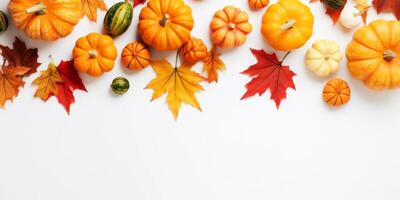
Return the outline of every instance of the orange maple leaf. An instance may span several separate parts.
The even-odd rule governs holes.
[[[82,4],[82,17],[86,15],[91,21],[96,22],[97,22],[97,9],[100,9],[106,11],[107,9],[107,7],[103,0],[81,0]]]
[[[217,51],[215,47],[213,47],[208,53],[204,61],[203,71],[207,73],[208,74],[207,81],[210,83],[214,81],[217,82],[218,80],[218,70],[225,70],[226,68],[224,62],[221,60],[220,55]]]
[[[0,71],[0,107],[3,108],[6,101],[8,100],[12,101],[15,96],[17,96],[19,92],[19,88],[24,86],[25,82],[22,80],[23,76],[31,70],[31,68],[16,66],[15,67],[5,66],[4,65]]]

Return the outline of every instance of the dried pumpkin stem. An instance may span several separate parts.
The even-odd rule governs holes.
[[[97,57],[98,53],[96,50],[89,50],[88,53],[90,57],[91,59],[92,57],[92,59]]]
[[[165,14],[165,15],[159,22],[160,26],[165,27],[166,25],[166,24],[170,18],[170,15],[169,14]]]
[[[294,19],[290,19],[288,20],[287,20],[285,24],[284,24],[280,27],[282,31],[286,31],[287,30],[293,28],[294,24],[295,26],[296,20]]]
[[[47,9],[47,7],[41,2],[37,4],[36,5],[31,7],[26,10],[26,13],[31,14],[31,13],[35,13],[39,15],[42,15],[46,13]]]
[[[383,56],[384,60],[389,62],[396,58],[397,57],[396,53],[391,50],[386,50],[383,54]]]
[[[234,30],[236,27],[237,26],[233,23],[231,21],[228,25],[228,27],[230,30]]]

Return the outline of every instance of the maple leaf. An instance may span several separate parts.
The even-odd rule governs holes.
[[[0,71],[0,107],[3,108],[6,101],[8,100],[12,101],[14,97],[16,97],[17,96],[19,92],[19,88],[24,86],[25,82],[22,80],[22,76],[23,76],[31,70],[30,68],[17,66],[6,66],[3,64],[2,68]]]
[[[58,93],[58,83],[62,83],[63,81],[60,74],[59,73],[56,66],[52,63],[50,63],[47,70],[42,71],[40,76],[33,81],[33,85],[34,84],[38,86],[37,92],[36,90],[35,96],[40,98],[44,101],[48,100],[50,96],[59,94]]]
[[[129,0],[133,2],[133,7],[135,7],[141,4],[143,4],[148,0]]]
[[[198,73],[191,71],[191,67],[183,65],[179,67],[172,67],[168,61],[164,60],[159,60],[157,61],[153,61],[151,64],[157,76],[146,86],[146,89],[153,89],[152,101],[158,98],[167,93],[167,103],[175,119],[177,119],[180,108],[182,103],[188,104],[201,111],[200,105],[195,95],[196,92],[203,90],[203,87],[198,83],[206,79],[198,74]]]
[[[81,90],[87,92],[87,90],[84,85],[77,71],[74,67],[73,65],[73,61],[61,61],[61,62],[57,68],[60,74],[63,81],[62,83],[58,83],[58,92],[56,96],[60,104],[62,104],[66,110],[69,115],[70,111],[70,105],[75,102],[75,99],[73,95],[73,91],[76,90]]]
[[[213,47],[208,53],[204,61],[203,71],[208,73],[207,81],[210,83],[214,81],[217,82],[218,82],[218,70],[226,70],[224,62],[221,60],[220,55],[217,51],[216,48]]]
[[[0,44],[1,54],[4,59],[8,62],[7,66],[12,67],[19,66],[23,66],[29,68],[30,68],[29,72],[24,75],[28,76],[36,72],[38,67],[42,64],[38,62],[38,49],[36,48],[32,49],[28,49],[26,46],[25,42],[24,42],[17,37],[16,37],[12,49],[6,46],[4,46]]]
[[[97,22],[97,9],[100,9],[106,11],[107,9],[107,7],[103,0],[81,0],[82,4],[82,17],[86,15],[91,21],[96,22]]]
[[[270,89],[271,95],[271,99],[275,101],[276,107],[279,108],[282,99],[286,99],[286,92],[287,88],[291,88],[295,90],[295,86],[293,80],[293,78],[296,74],[291,71],[288,66],[281,65],[286,57],[289,53],[284,57],[283,61],[279,61],[276,54],[269,54],[262,50],[258,50],[250,49],[252,53],[257,59],[257,63],[251,66],[246,70],[241,73],[247,75],[253,79],[250,82],[246,84],[247,92],[243,95],[242,100],[257,94],[263,95],[267,89]]]
[[[391,11],[396,16],[397,20],[400,20],[400,0],[373,0],[372,4],[373,4],[376,9],[378,13],[385,12],[389,12]]]
[[[335,24],[336,24],[339,18],[342,11],[345,6],[343,6],[341,8],[334,10],[336,9],[332,9],[327,7],[326,9],[326,13],[332,20],[334,25]],[[326,0],[312,0],[309,2],[313,3],[319,1],[322,3]],[[345,0],[345,1],[344,5],[346,5],[347,1],[348,0]]]

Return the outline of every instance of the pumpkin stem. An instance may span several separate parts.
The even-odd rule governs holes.
[[[385,61],[389,62],[396,58],[397,57],[396,53],[391,50],[387,50],[383,53],[383,57]]]
[[[165,27],[167,22],[170,18],[170,15],[169,14],[165,14],[165,15],[159,22],[160,26]]]
[[[290,19],[288,20],[287,20],[285,24],[284,24],[280,27],[282,31],[286,31],[287,30],[293,28],[294,24],[295,26],[296,20],[294,19]]]
[[[91,59],[92,58],[93,59],[97,57],[98,53],[96,50],[89,50],[88,53]]]
[[[31,13],[35,13],[39,15],[41,15],[46,14],[47,8],[41,1],[40,3],[36,4],[36,5],[31,7],[26,10],[26,13],[31,14]]]
[[[233,23],[231,21],[228,25],[229,30],[234,30],[236,27],[237,26]]]

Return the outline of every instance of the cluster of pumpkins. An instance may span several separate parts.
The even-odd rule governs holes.
[[[194,21],[191,8],[182,0],[149,0],[147,4],[140,12],[138,27],[138,32],[143,42],[136,41],[127,45],[122,52],[122,63],[131,70],[140,70],[150,65],[150,46],[159,51],[174,50],[181,49],[180,52],[185,62],[194,63],[205,58],[207,54],[207,47],[201,39],[191,37],[191,31],[194,25]],[[355,78],[363,80],[367,87],[380,90],[400,87],[400,21],[375,20],[370,24],[359,29],[355,33],[353,39],[347,47],[346,55],[348,62],[348,69]],[[30,38],[44,40],[54,40],[65,37],[70,34],[81,18],[81,0],[76,0],[10,0],[8,7],[12,20],[17,28],[22,29]],[[73,51],[74,63],[77,70],[93,76],[99,76],[113,68],[117,53],[112,38],[125,32],[131,24],[133,14],[132,5],[126,1],[116,4],[109,9],[104,20],[104,26],[108,35],[93,33],[79,39]],[[291,51],[302,47],[313,34],[314,17],[309,8],[299,0],[281,0],[269,6],[263,15],[261,32],[268,44],[275,49],[281,51]],[[247,35],[253,30],[246,12],[233,6],[228,6],[216,12],[210,24],[210,33],[213,44],[221,48],[235,48],[245,43]],[[339,47],[335,41],[321,40],[313,44],[306,54],[306,65],[319,76],[327,76],[338,71],[342,57]],[[330,104],[335,106],[346,103],[350,94],[350,89],[345,81],[338,79],[334,79],[327,84],[324,90],[324,99]],[[261,9],[269,5],[269,0],[248,0],[250,7],[254,9]],[[332,9],[340,8],[344,1],[338,0],[324,0],[325,4]],[[336,103],[331,100],[340,98],[345,100]],[[355,22],[348,22],[347,26],[355,25]]]

